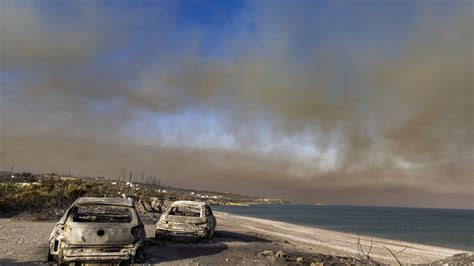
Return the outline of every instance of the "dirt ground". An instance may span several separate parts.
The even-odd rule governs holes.
[[[146,222],[147,244],[145,251],[146,264],[183,265],[219,265],[224,264],[233,265],[237,264],[254,265],[283,265],[295,263],[308,265],[313,262],[351,263],[356,262],[349,257],[357,257],[357,236],[318,229],[259,219],[239,216],[216,212],[218,224],[215,235],[211,240],[203,240],[193,243],[186,243],[163,240],[158,241],[154,239],[154,225],[152,221]],[[48,246],[48,237],[56,221],[46,222],[32,221],[13,219],[0,219],[0,265],[6,265],[14,263],[45,263]],[[380,239],[360,237],[362,248],[367,251],[372,242],[373,247],[370,255],[377,261],[392,263],[396,262],[384,247],[388,247],[394,251],[398,251],[407,246],[406,250],[398,256],[402,262],[415,263],[426,263],[445,258],[464,251],[447,249]],[[267,251],[277,252],[281,250],[285,254],[279,257]]]

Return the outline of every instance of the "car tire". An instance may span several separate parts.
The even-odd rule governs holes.
[[[56,262],[57,260],[56,256],[52,255],[50,252],[50,250],[48,250],[47,261],[48,262]]]
[[[144,250],[141,246],[140,248],[138,248],[135,254],[135,255],[134,259],[135,257],[134,263],[143,263],[145,261],[144,254]]]
[[[155,232],[155,240],[163,240],[164,238],[162,234]]]
[[[141,247],[140,247],[136,250],[135,255],[131,255],[129,259],[120,265],[133,265],[137,263],[140,264],[144,262],[145,261],[144,254],[144,249]]]

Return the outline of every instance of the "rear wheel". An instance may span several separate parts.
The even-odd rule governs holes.
[[[48,250],[47,261],[48,262],[53,262],[57,261],[57,257],[51,254],[50,251],[51,250]]]
[[[163,235],[157,232],[155,232],[155,240],[163,240],[164,239]]]
[[[141,247],[139,247],[136,252],[135,255],[135,261],[133,262],[138,263],[143,263],[145,259],[144,258],[144,249]]]
[[[144,258],[144,252],[142,247],[139,247],[136,251],[134,255],[131,255],[129,259],[128,260],[121,263],[120,265],[133,265],[136,263],[143,263],[145,259]]]

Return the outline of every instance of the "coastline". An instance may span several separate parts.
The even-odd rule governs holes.
[[[145,251],[147,264],[174,265],[286,265],[310,265],[313,261],[315,265],[334,264],[358,264],[358,244],[359,238],[361,247],[366,254],[372,244],[370,255],[377,262],[387,264],[398,264],[396,260],[384,247],[391,249],[395,253],[407,247],[397,258],[404,264],[425,264],[435,262],[462,253],[473,253],[469,251],[445,248],[365,236],[361,236],[322,229],[257,218],[248,217],[215,211],[217,222],[216,233],[212,239],[189,243],[154,240],[155,223],[150,219],[144,219],[147,240]],[[16,263],[45,263],[48,248],[47,239],[56,221],[35,221],[11,218],[0,218],[0,265]],[[472,265],[474,257],[470,257],[468,261]]]
[[[370,256],[378,262],[394,264],[398,263],[386,248],[396,253],[404,249],[406,249],[396,256],[403,263],[429,263],[462,253],[473,253],[470,251],[440,247],[381,238],[345,233],[323,229],[258,218],[248,217],[215,211],[218,221],[228,224],[235,224],[235,230],[247,230],[247,231],[265,235],[274,240],[285,240],[298,245],[301,249],[305,248],[320,253],[341,256],[345,256],[358,257],[358,242],[360,239],[360,246],[366,253],[372,244]]]
[[[363,206],[331,205],[320,207],[304,204],[290,206],[274,205],[262,205],[246,207],[238,207],[216,206],[212,210],[238,215],[284,222],[292,224],[306,226],[351,234],[359,234],[373,237],[447,248],[453,249],[474,251],[473,233],[471,229],[474,216],[474,210],[458,209],[448,209],[393,207]]]

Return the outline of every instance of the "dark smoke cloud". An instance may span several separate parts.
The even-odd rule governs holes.
[[[12,163],[38,172],[72,168],[79,172],[114,177],[124,165],[136,172],[152,172],[161,175],[173,185],[247,193],[263,196],[283,197],[300,202],[325,201],[330,203],[454,207],[473,207],[473,74],[473,14],[463,10],[472,8],[472,3],[457,3],[442,19],[425,4],[414,10],[416,17],[406,24],[411,28],[400,31],[386,19],[397,16],[396,6],[384,7],[385,13],[379,13],[376,6],[329,5],[321,17],[314,17],[310,7],[297,3],[287,4],[249,5],[238,15],[229,19],[210,56],[201,51],[208,30],[205,26],[183,29],[176,23],[177,7],[139,9],[123,13],[119,8],[96,5],[79,5],[72,19],[63,17],[61,26],[46,18],[42,9],[31,5],[18,5],[8,2],[2,6],[0,42],[2,79],[2,105],[3,169]],[[231,135],[236,144],[230,150],[222,147],[195,148],[184,145],[167,146],[159,140],[165,137],[152,130],[139,133],[145,140],[121,134],[143,114],[179,114],[190,110],[197,113],[216,113],[223,134]],[[290,148],[294,143],[320,152],[307,157],[297,156],[298,148]],[[140,34],[150,35],[149,44],[135,43]],[[147,139],[158,139],[158,145],[143,145]],[[191,131],[182,138],[192,138],[197,132]],[[260,149],[269,143],[273,145],[264,153]],[[281,149],[277,143],[291,142]]]

